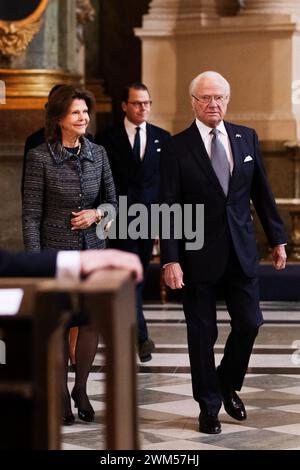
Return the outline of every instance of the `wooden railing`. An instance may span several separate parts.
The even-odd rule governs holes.
[[[60,449],[62,353],[62,341],[64,329],[70,317],[70,312],[65,311],[61,301],[62,295],[69,295],[73,304],[78,303],[78,296],[82,296],[89,312],[91,322],[102,337],[105,344],[106,400],[105,416],[106,432],[106,449],[119,450],[138,448],[137,404],[135,351],[136,337],[136,325],[134,284],[128,272],[117,270],[104,270],[98,272],[81,282],[59,282],[55,280],[27,279],[0,279],[0,288],[21,287],[25,292],[19,312],[14,316],[0,315],[0,338],[6,345],[6,364],[0,365],[0,392],[2,408],[0,434],[0,449],[16,448],[51,449]]]

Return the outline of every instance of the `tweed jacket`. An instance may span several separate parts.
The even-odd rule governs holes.
[[[95,208],[104,203],[112,204],[116,209],[117,205],[114,183],[105,149],[82,136],[81,141],[81,150],[78,156],[70,153],[59,142],[53,144],[45,143],[31,150],[28,154],[24,185],[23,212],[23,234],[25,250],[38,252],[43,249],[72,250],[105,248],[105,241],[97,237],[95,224],[84,230],[71,230],[71,213],[86,209]]]

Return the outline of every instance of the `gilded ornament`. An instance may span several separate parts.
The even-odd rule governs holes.
[[[18,27],[14,23],[10,23],[6,25],[0,25],[0,50],[3,55],[10,58],[17,56],[23,52],[26,48],[32,39],[35,34],[40,30],[41,22],[40,20],[36,21],[36,22],[26,25]]]

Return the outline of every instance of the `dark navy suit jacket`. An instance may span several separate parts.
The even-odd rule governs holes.
[[[162,146],[165,141],[171,136],[167,131],[151,124],[146,124],[147,141],[144,158],[142,162],[136,160],[133,153],[123,121],[121,124],[110,129],[100,138],[98,143],[104,146],[107,152],[115,184],[117,195],[128,195],[128,204],[139,202],[148,205],[152,203],[158,202],[159,174],[160,158]]]
[[[51,277],[55,276],[57,253],[53,252],[29,253],[10,253],[6,251],[0,250],[0,277],[28,277]]]
[[[180,241],[173,239],[161,241],[162,259],[163,264],[170,262],[181,262],[186,279],[202,282],[217,279],[224,271],[232,243],[244,273],[249,277],[257,276],[258,257],[254,227],[250,210],[250,200],[252,200],[271,247],[287,242],[287,237],[268,182],[263,164],[256,133],[253,129],[225,122],[225,126],[230,140],[234,162],[234,167],[227,198],[211,165],[211,163],[195,121],[189,128],[171,138],[164,147],[161,158],[161,169],[160,202],[187,204],[204,204],[204,244],[202,249],[196,251],[183,249],[186,240]]]

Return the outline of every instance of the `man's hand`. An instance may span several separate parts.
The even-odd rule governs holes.
[[[164,278],[166,285],[172,289],[180,289],[184,286],[183,279],[183,273],[180,264],[176,262],[177,263],[171,263],[165,266],[164,271]]]
[[[286,254],[285,247],[284,245],[278,245],[274,247],[272,251],[273,265],[276,270],[280,270],[285,268],[286,264],[286,260],[287,258]]]
[[[87,275],[94,271],[101,269],[108,268],[113,268],[126,269],[132,272],[134,274],[137,284],[143,280],[143,269],[140,261],[137,255],[130,253],[114,249],[105,249],[103,250],[88,250],[80,252],[81,272],[83,275]]]

